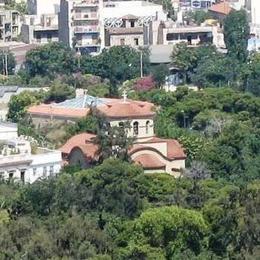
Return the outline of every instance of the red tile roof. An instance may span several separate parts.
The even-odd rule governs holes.
[[[162,139],[157,137],[153,137],[147,141],[134,144],[130,151],[128,152],[131,154],[133,154],[138,151],[143,150],[152,150],[160,154],[165,157],[165,159],[171,160],[180,159],[186,159],[186,157],[187,157],[183,148],[179,142],[177,140],[173,139]],[[166,156],[154,147],[148,145],[152,143],[166,143],[167,147],[167,154]]]
[[[98,153],[97,155],[99,148],[97,147],[99,146],[94,143],[96,136],[97,135],[86,133],[81,133],[70,138],[59,150],[64,154],[67,156],[69,155],[74,148],[78,148],[82,150],[82,151],[86,157],[87,158],[95,159],[98,157]]]
[[[80,133],[82,134],[78,134],[72,137],[59,149],[62,153],[69,154],[74,147],[89,143],[93,143],[94,139],[95,139],[96,135],[88,133]]]
[[[154,110],[153,112],[154,106],[152,103],[139,101],[128,100],[124,102],[125,101],[121,100],[119,101],[111,102],[107,104],[98,107],[98,110],[106,116],[110,118],[134,118],[151,117],[155,115],[155,114]]]
[[[216,4],[212,5],[209,9],[209,11],[222,14],[227,15],[233,10],[230,6],[229,3],[225,2],[223,2]]]
[[[149,154],[144,154],[137,156],[134,160],[134,161],[136,164],[140,164],[144,169],[160,169],[165,168],[165,164],[159,160],[156,156]]]
[[[56,116],[72,118],[80,118],[85,116],[88,114],[89,110],[88,108],[67,108],[49,105],[43,104],[39,104],[41,105],[37,105],[29,107],[28,110],[27,110],[29,114],[36,115]]]
[[[187,157],[182,146],[177,140],[173,139],[163,139],[158,137],[154,137],[147,141],[150,143],[155,143],[166,142],[167,144],[167,157],[172,160],[172,159],[185,158]]]

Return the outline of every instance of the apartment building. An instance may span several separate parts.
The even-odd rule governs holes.
[[[121,45],[129,45],[133,47],[144,46],[150,45],[158,43],[159,33],[159,26],[167,20],[167,15],[164,11],[162,5],[158,5],[150,2],[142,1],[117,1],[113,2],[103,2],[102,14],[101,27],[104,31],[104,40],[101,41],[105,43],[105,47]]]
[[[101,40],[100,35],[101,31],[100,26],[100,5],[101,3],[97,0],[84,0],[80,1],[68,0],[61,0],[59,19],[59,40],[63,42],[71,47],[86,53],[98,53],[101,48]]]
[[[24,17],[24,22],[21,27],[21,33],[22,41],[26,43],[33,44],[42,44],[50,42],[56,42],[59,40],[58,35],[58,15],[56,14],[43,14],[39,16],[35,15],[29,15]]]
[[[258,39],[259,37],[260,39],[260,1],[258,0],[249,0],[247,4],[250,12],[250,17],[251,33],[256,35]]]
[[[28,11],[29,15],[37,15],[39,16],[47,14],[58,14],[60,6],[60,0],[27,0]]]
[[[82,52],[93,53],[99,53],[103,48],[118,45],[143,46],[141,45],[151,44],[157,37],[157,28],[153,24],[157,23],[157,27],[160,21],[166,21],[167,17],[166,13],[163,11],[163,7],[149,2],[141,1],[122,1],[104,2],[101,0],[61,0],[59,19],[59,40],[74,48]]]
[[[23,22],[21,28],[21,37],[23,42],[31,44],[44,44],[50,42],[56,42],[59,40],[58,35],[58,15],[60,8],[60,0],[27,0],[28,7],[28,11],[29,15],[24,15]]]
[[[0,153],[0,179],[7,179],[17,181],[24,183],[32,183],[40,178],[45,178],[49,177],[54,176],[59,173],[62,166],[62,159],[60,151],[37,147],[37,145],[31,146],[31,142],[27,138],[22,136],[18,137],[17,132],[17,126],[13,124],[5,123],[0,123],[1,142]]]
[[[6,42],[14,40],[16,40],[20,33],[20,16],[18,11],[12,10],[2,10],[4,9],[0,10],[0,42]]]

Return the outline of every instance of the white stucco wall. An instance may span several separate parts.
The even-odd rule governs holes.
[[[16,139],[18,136],[18,132],[17,125],[15,124],[10,125],[9,127],[8,124],[2,123],[4,124],[0,123],[0,140],[5,140]]]
[[[185,168],[185,160],[183,159],[177,160],[173,160],[171,161],[164,158],[157,153],[153,151],[147,150],[141,150],[131,155],[132,160],[141,155],[146,154],[152,155],[166,165],[165,170],[166,174],[167,173],[175,177],[179,177],[180,176],[180,172],[171,170],[174,169],[178,169],[180,170]],[[153,169],[150,170],[145,170],[146,173],[151,172],[149,173],[160,172],[164,172],[164,171],[160,170]]]
[[[162,5],[158,5],[154,4],[144,1],[118,1],[114,2],[110,2],[104,3],[104,8],[103,6],[102,14],[103,18],[121,17],[129,14],[142,17],[147,16],[152,16],[157,17],[157,20],[165,21],[167,16],[166,13],[164,13]],[[111,7],[111,3],[114,4],[114,7]],[[109,6],[105,5],[109,3]]]
[[[46,153],[44,153],[33,155],[28,154],[22,155],[13,155],[7,156],[0,158],[0,174],[2,178],[8,179],[10,172],[12,172],[14,180],[21,181],[21,171],[25,171],[24,179],[25,183],[31,183],[35,182],[38,178],[45,178],[54,175],[58,174],[61,170],[62,162],[61,152],[59,151],[46,150]],[[51,173],[51,168],[53,169],[53,173]]]
[[[145,119],[136,118],[138,119],[124,120],[126,119],[118,120],[110,120],[109,122],[112,128],[114,126],[119,126],[120,122],[129,122],[131,126],[131,127],[128,133],[128,136],[131,137],[135,136],[134,133],[133,126],[135,122],[138,122],[139,127],[138,128],[138,136],[135,137],[138,139],[142,138],[141,139],[143,140],[154,136],[153,119],[149,118]],[[146,123],[147,121],[151,122],[149,123],[148,132],[146,132]]]

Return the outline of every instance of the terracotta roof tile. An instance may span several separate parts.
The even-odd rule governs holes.
[[[157,137],[153,137],[153,138],[148,141],[151,142],[166,142],[167,144],[167,157],[170,159],[185,158],[187,157],[181,144],[175,139],[164,139]]]
[[[141,118],[146,116],[150,117],[155,115],[155,113],[153,110],[154,106],[152,103],[139,101],[128,100],[124,102],[123,100],[120,100],[120,102],[116,101],[117,102],[111,102],[104,105],[98,107],[98,110],[106,116],[110,118]]]
[[[38,105],[37,105],[29,107],[27,111],[29,114],[36,115],[58,116],[65,117],[74,118],[78,118],[86,116],[88,114],[89,110],[88,108],[67,108],[50,105],[42,104]]]
[[[165,167],[165,164],[159,160],[156,156],[149,154],[144,154],[137,156],[134,160],[134,161],[136,164],[140,164],[144,169],[161,169]]]
[[[167,156],[166,156],[168,160],[180,159],[184,159],[187,157],[183,148],[179,142],[177,140],[173,139],[163,139],[156,137],[154,137],[144,142],[139,142],[141,143],[134,144],[129,152],[131,154],[135,153],[137,151],[141,150],[150,149],[157,150],[156,148],[149,146],[149,144],[154,143],[166,143],[167,145]],[[158,151],[159,153],[161,152],[159,151]]]
[[[233,10],[230,6],[229,3],[225,2],[223,2],[216,4],[212,5],[209,9],[209,11],[222,14],[227,15]]]
[[[73,148],[77,147],[81,147],[81,148],[85,147],[85,146],[90,144],[93,146],[95,146],[94,143],[93,143],[96,136],[96,135],[88,133],[80,133],[82,134],[78,134],[72,137],[68,140],[67,141],[59,150],[63,153],[65,154],[69,154]]]

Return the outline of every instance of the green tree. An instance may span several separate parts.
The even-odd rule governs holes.
[[[14,74],[14,72],[16,64],[15,58],[13,54],[14,53],[8,52],[0,52],[0,70],[3,75],[7,75]],[[6,63],[7,65],[7,72],[6,69]]]
[[[58,102],[56,103],[62,102],[68,99],[73,99],[71,98],[75,97],[75,89],[72,87],[66,84],[65,84],[58,80],[55,80],[51,85],[49,90],[45,99],[45,102]]]
[[[194,22],[198,25],[202,25],[200,24],[206,21],[205,20],[212,18],[212,17],[209,12],[207,12],[203,10],[196,10],[194,11],[189,11],[186,16],[186,17],[185,21],[186,19],[190,24],[190,22]]]
[[[257,96],[260,96],[260,54],[258,53],[252,53],[249,58],[249,61],[247,67],[248,69],[244,72],[248,74],[246,75],[245,76],[244,90],[252,93]]]
[[[157,87],[161,88],[160,87],[165,83],[166,77],[167,76],[169,75],[169,70],[168,66],[164,64],[159,64],[161,65],[158,65],[152,68],[152,76],[154,80],[156,83]]]
[[[184,209],[173,206],[169,207],[164,207],[148,209],[141,214],[141,216],[134,221],[133,225],[129,225],[130,229],[127,229],[128,249],[132,255],[132,245],[146,245],[154,249],[161,250],[163,253],[164,259],[173,259],[174,255],[179,252],[182,252],[188,249],[192,251],[196,255],[200,253],[204,245],[204,239],[208,230],[206,223],[201,213],[191,210]]]
[[[25,117],[26,113],[26,109],[31,105],[35,104],[40,101],[43,100],[44,94],[45,93],[39,92],[40,93],[29,91],[25,91],[17,95],[13,95],[10,100],[8,104],[8,111],[7,118],[13,122],[17,123],[18,122]]]
[[[140,74],[140,51],[144,52],[143,53],[143,70],[144,74],[148,74],[149,70],[149,54],[147,50],[142,50],[138,51],[135,49],[128,46],[115,46],[104,50],[100,55],[93,57],[87,56],[83,56],[82,59],[81,66],[84,73],[88,73],[109,79],[114,88],[117,84],[125,81],[131,79],[138,77]],[[113,92],[112,90],[109,92]]]
[[[224,23],[224,38],[226,46],[228,51],[228,55],[239,60],[240,61],[245,62],[248,54],[247,50],[247,46],[250,32],[248,20],[246,11],[241,9],[242,10],[236,11],[231,11],[229,15],[225,18]]]
[[[61,43],[48,43],[48,44],[38,47],[30,51],[26,54],[25,69],[29,77],[33,77],[37,75],[44,76],[48,76],[54,78],[58,74],[67,74],[76,71],[76,60],[75,53],[70,48],[66,46]]]
[[[197,57],[196,52],[194,48],[190,48],[187,44],[182,42],[177,44],[173,47],[173,50],[171,55],[171,59],[174,66],[175,66],[183,72],[185,77],[185,81],[188,83],[190,79],[190,74],[193,73],[194,69],[197,65]]]

